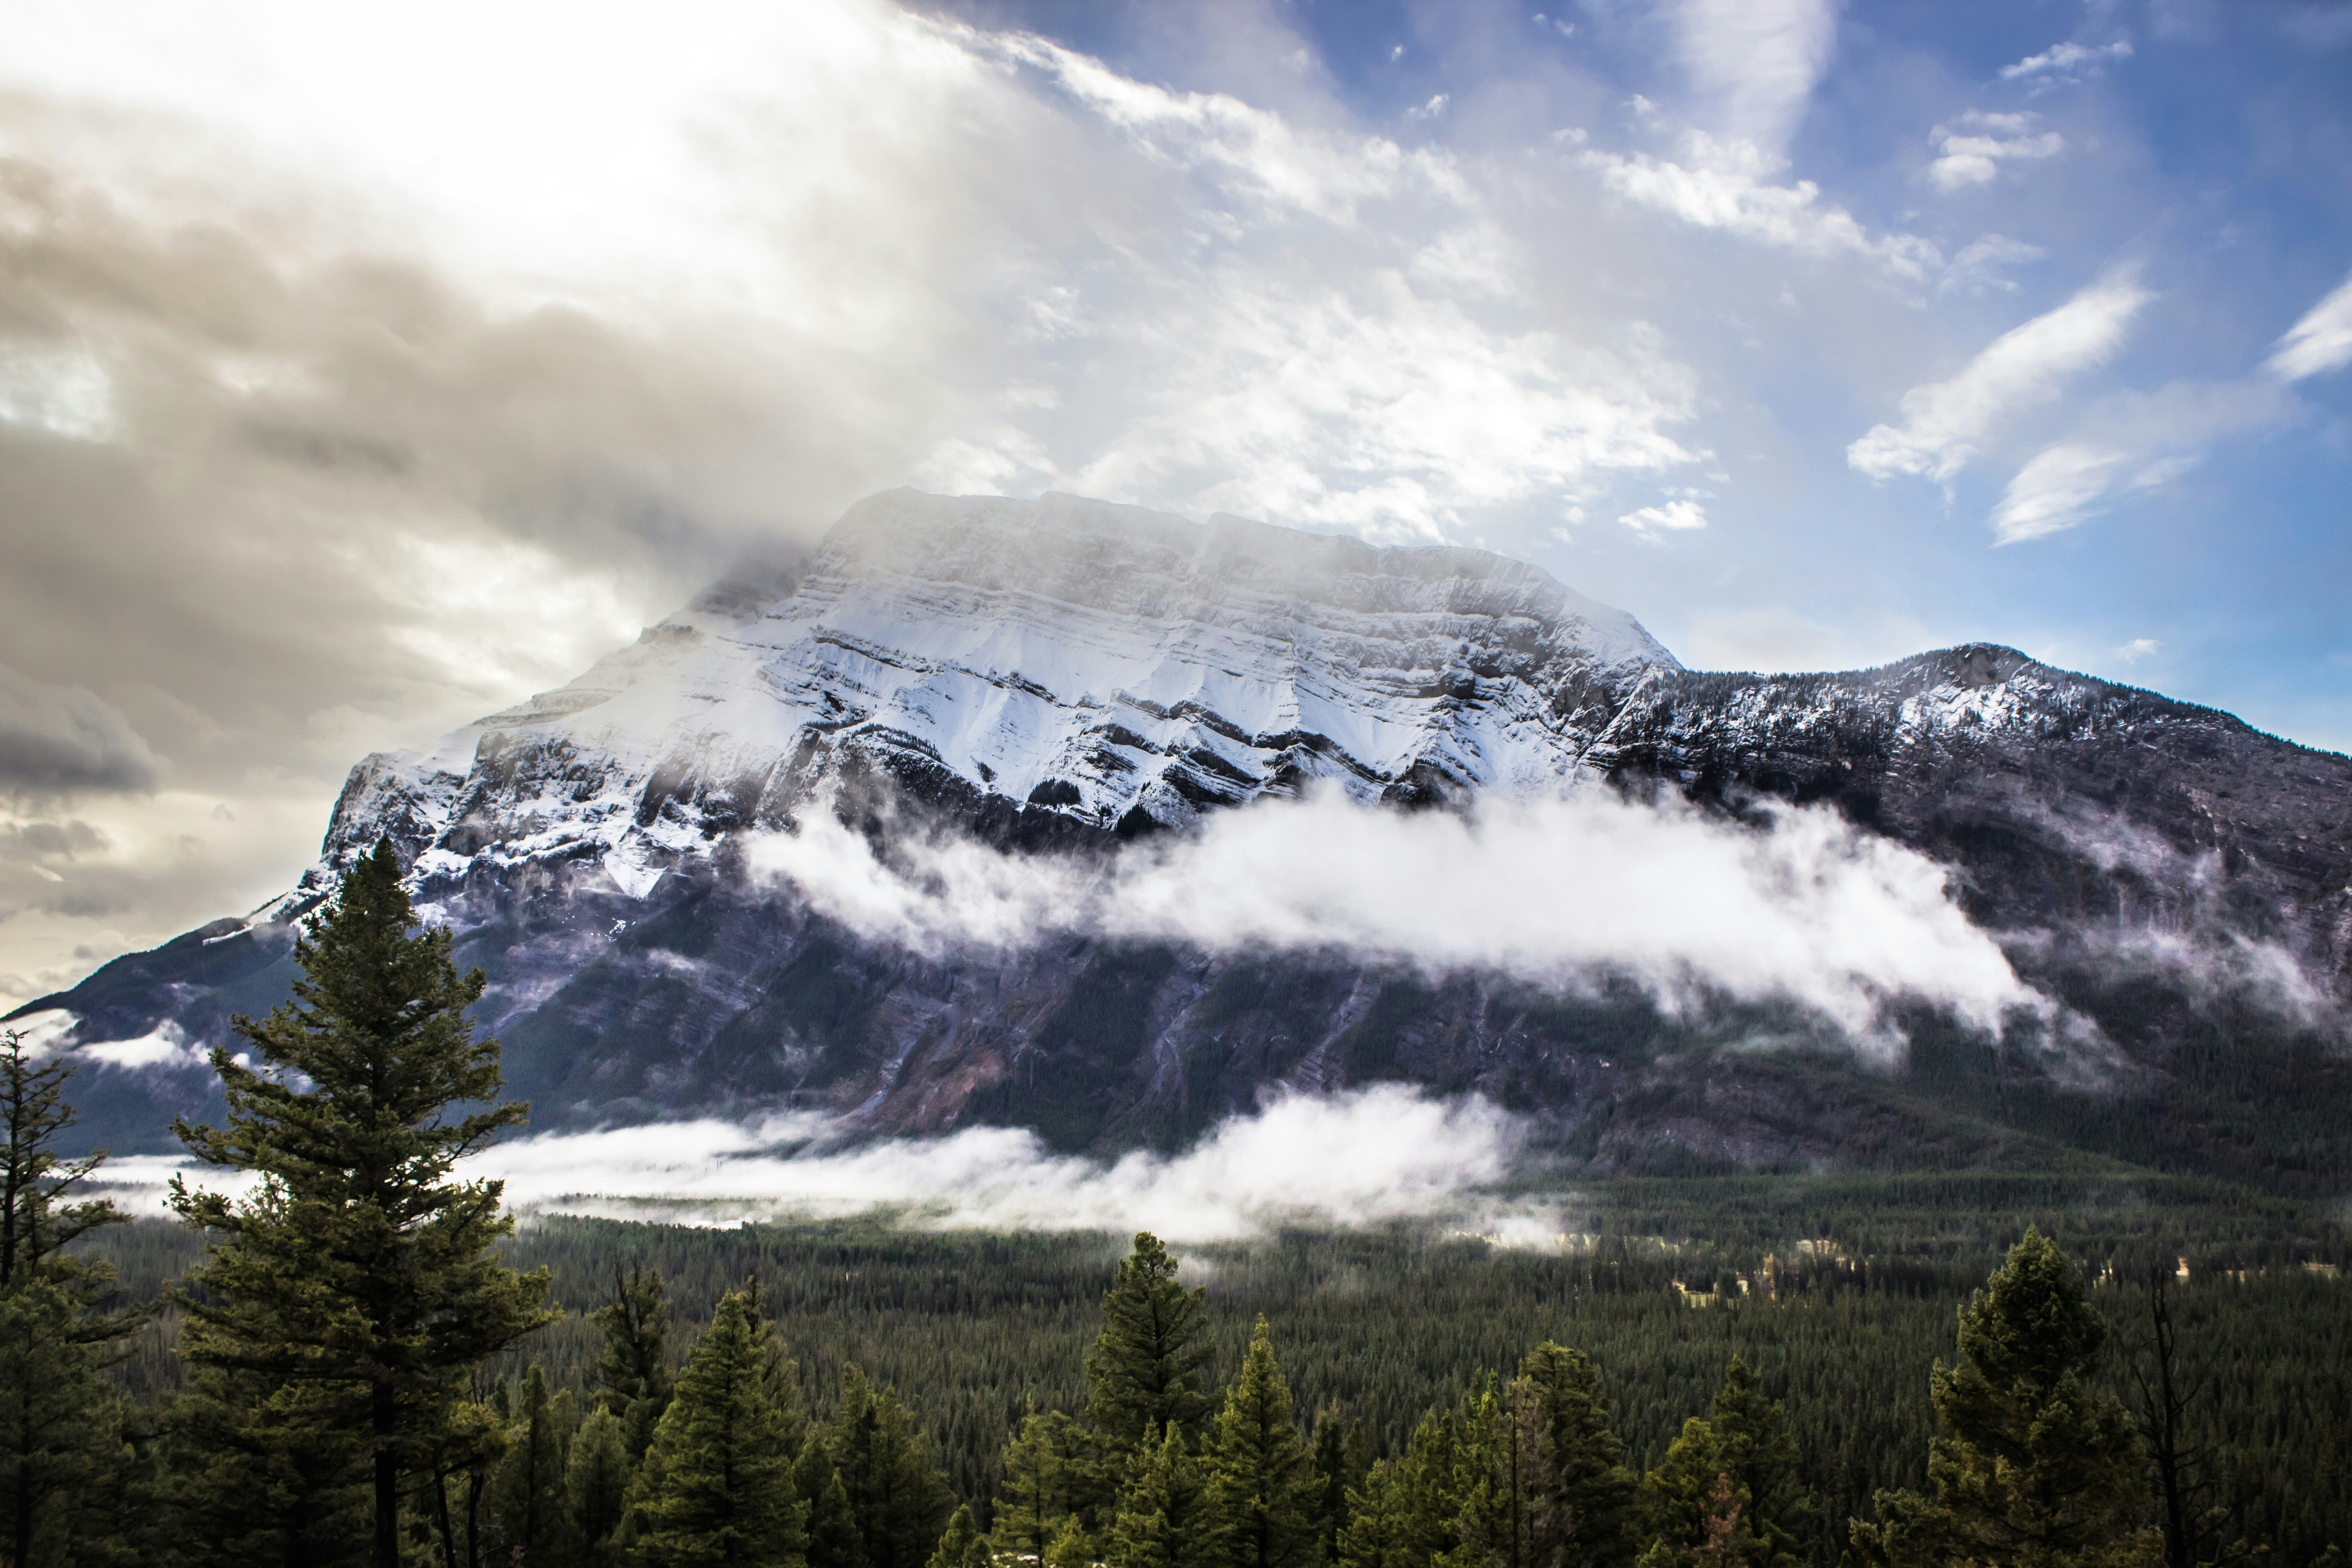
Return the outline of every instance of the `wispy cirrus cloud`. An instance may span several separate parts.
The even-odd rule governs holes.
[[[2088,45],[2068,40],[2002,68],[1999,74],[2001,80],[2071,79],[2111,62],[2131,58],[2134,52],[2129,40],[2118,39],[2104,45]]]
[[[1616,195],[1694,227],[1718,230],[1754,243],[1811,256],[1861,258],[1904,279],[1923,279],[1941,266],[1940,251],[1927,240],[1904,233],[1873,233],[1843,207],[1822,200],[1821,187],[1807,179],[1780,184],[1783,166],[1747,141],[1721,142],[1694,132],[1686,139],[1680,161],[1594,149],[1580,153],[1578,161]]]
[[[2263,368],[2280,381],[2292,382],[2333,372],[2352,363],[2352,275],[2314,306],[2274,345]]]
[[[2018,412],[2052,403],[2073,377],[2105,362],[2121,345],[2137,313],[2153,298],[2128,270],[2114,274],[2080,291],[2066,303],[2001,335],[1948,380],[1914,387],[1901,398],[1902,423],[1876,426],[1847,447],[1849,466],[1879,480],[1908,474],[1945,483],[1976,458],[1980,443],[2001,423]]]
[[[1990,519],[1998,545],[2040,539],[2090,521],[2119,496],[2158,489],[2193,468],[2217,440],[2289,424],[2297,416],[2295,404],[2284,388],[2262,379],[2176,383],[2150,392],[2120,392],[2092,403],[2065,438],[2039,449],[2010,481]]]
[[[1834,50],[1837,5],[1831,0],[1680,0],[1671,13],[1678,50],[1695,92],[1696,116],[1720,137],[1748,142],[1772,157],[1782,153]]]

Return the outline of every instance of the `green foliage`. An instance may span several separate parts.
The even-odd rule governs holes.
[[[842,1397],[831,1426],[829,1447],[835,1473],[841,1482],[860,1547],[860,1560],[870,1568],[920,1568],[936,1544],[954,1500],[939,1474],[929,1440],[890,1388],[875,1386],[855,1365],[844,1368]]]
[[[1853,1542],[1867,1560],[1901,1565],[1969,1560],[2020,1563],[2033,1568],[2158,1562],[2161,1538],[2138,1527],[2149,1505],[2138,1435],[2121,1402],[2086,1383],[2108,1336],[2105,1321],[2089,1303],[2082,1278],[2056,1247],[2036,1230],[2029,1230],[2000,1268],[1959,1312],[1959,1365],[1936,1364],[1930,1385],[1941,1431],[1931,1444],[1932,1500],[1911,1492],[1881,1494],[1876,1524],[1855,1522]]]
[[[1452,1412],[1433,1412],[1415,1427],[1402,1454],[1375,1463],[1339,1540],[1340,1562],[1347,1568],[1424,1568],[1447,1559],[1461,1545],[1459,1521],[1465,1492],[1472,1485],[1460,1419]]]
[[[567,1568],[577,1560],[581,1545],[574,1534],[566,1459],[572,1426],[569,1393],[551,1397],[540,1365],[532,1364],[512,1403],[516,1413],[505,1454],[491,1486],[495,1548],[500,1559],[521,1568]]]
[[[373,1548],[367,1410],[347,1385],[304,1384],[230,1367],[199,1366],[191,1371],[188,1386],[165,1411],[166,1482],[181,1557],[195,1568],[248,1568],[258,1563],[299,1568],[338,1568],[369,1562]]]
[[[452,1181],[454,1164],[525,1118],[520,1103],[492,1103],[501,1085],[496,1041],[476,1040],[464,1013],[484,990],[482,974],[457,975],[446,930],[410,934],[415,921],[389,842],[355,865],[295,956],[304,973],[290,1000],[260,1022],[239,1017],[236,1026],[262,1065],[252,1068],[223,1047],[212,1052],[229,1108],[226,1128],[175,1126],[191,1151],[208,1164],[259,1175],[259,1186],[244,1201],[172,1182],[173,1210],[215,1238],[208,1258],[180,1300],[188,1314],[181,1353],[193,1365],[260,1376],[266,1386],[222,1407],[266,1417],[278,1407],[267,1384],[338,1386],[365,1405],[373,1495],[373,1557],[379,1568],[397,1568],[400,1484],[405,1475],[431,1471],[464,1392],[467,1369],[553,1318],[542,1306],[546,1278],[520,1276],[499,1261],[490,1245],[513,1228],[500,1210],[501,1183]]]
[[[810,1568],[863,1568],[864,1545],[846,1489],[838,1471],[824,1431],[813,1427],[806,1434],[795,1463],[795,1488],[808,1506],[806,1559]]]
[[[798,1568],[805,1562],[807,1505],[795,1496],[793,1467],[797,1410],[790,1382],[779,1376],[779,1352],[751,1290],[730,1291],[687,1362],[669,1407],[657,1426],[639,1479],[637,1551],[647,1568]]]
[[[1132,1458],[1111,1526],[1107,1559],[1109,1568],[1210,1568],[1224,1560],[1228,1531],[1219,1501],[1190,1450],[1181,1428],[1172,1425],[1146,1431]]]
[[[612,1542],[625,1516],[632,1470],[623,1423],[608,1407],[601,1405],[585,1417],[572,1441],[565,1468],[565,1490],[571,1507],[571,1531],[589,1568],[606,1568],[618,1559]]]
[[[1320,1559],[1328,1564],[1338,1562],[1339,1539],[1350,1516],[1349,1496],[1364,1486],[1372,1460],[1368,1431],[1362,1422],[1346,1423],[1337,1405],[1327,1405],[1318,1417],[1313,1431],[1312,1460],[1316,1478],[1315,1518]]]
[[[1139,1232],[1102,1302],[1102,1329],[1087,1359],[1088,1419],[1115,1453],[1122,1458],[1140,1444],[1146,1432],[1172,1425],[1195,1430],[1211,1409],[1201,1381],[1214,1347],[1208,1336],[1204,1289],[1185,1290],[1177,1279],[1178,1263],[1155,1236]]]
[[[641,1461],[671,1396],[672,1385],[667,1352],[668,1317],[663,1278],[658,1270],[632,1266],[625,1273],[616,1259],[612,1266],[613,1293],[608,1300],[590,1313],[590,1321],[604,1339],[598,1372],[601,1399],[623,1424],[626,1451],[633,1465]]]
[[[933,1552],[926,1561],[925,1568],[992,1568],[984,1539],[978,1530],[971,1509],[968,1504],[959,1504],[950,1517]]]
[[[142,1314],[104,1312],[116,1279],[108,1263],[67,1254],[67,1246],[123,1218],[108,1201],[67,1202],[68,1194],[103,1163],[103,1153],[67,1162],[56,1152],[57,1141],[75,1119],[62,1094],[72,1071],[68,1063],[41,1061],[28,1054],[20,1033],[0,1033],[0,1550],[12,1568],[100,1558],[108,1521],[97,1503],[113,1493],[124,1460],[120,1413],[102,1370],[114,1343],[133,1331]]]
[[[1108,1494],[1105,1462],[1100,1445],[1090,1430],[1060,1411],[1037,1412],[1032,1405],[1004,1450],[1003,1484],[997,1494],[992,1547],[998,1554],[1042,1560],[1069,1528],[1076,1527],[1081,1542],[1091,1542],[1102,1527]]]
[[[1700,1563],[1735,1563],[1746,1568],[1800,1568],[1804,1535],[1815,1511],[1803,1482],[1801,1456],[1779,1405],[1762,1398],[1755,1373],[1735,1354],[1707,1419],[1692,1417],[1669,1448],[1664,1461],[1643,1479],[1643,1505],[1653,1545],[1642,1559],[1645,1568],[1683,1568]]]
[[[1209,1445],[1209,1490],[1224,1543],[1219,1560],[1232,1568],[1303,1568],[1315,1561],[1318,1546],[1315,1512],[1317,1488],[1312,1460],[1296,1423],[1292,1394],[1273,1355],[1269,1326],[1261,1316],[1238,1374],[1214,1423]]]

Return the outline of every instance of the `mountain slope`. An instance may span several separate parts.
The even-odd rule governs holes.
[[[413,869],[419,901],[492,980],[481,1010],[540,1125],[807,1104],[876,1131],[1016,1121],[1074,1148],[1178,1142],[1280,1083],[1318,1089],[1391,1078],[1490,1093],[1538,1115],[1567,1155],[1622,1170],[1683,1160],[1744,1164],[2122,1157],[2323,1187],[2347,1174],[2344,1064],[2333,1043],[2352,952],[2352,762],[2262,736],[2231,718],[1972,647],[1840,676],[1754,677],[1685,671],[1635,623],[1517,562],[1465,550],[1384,550],[1221,517],[1207,524],[1057,496],[1029,503],[894,492],[854,507],[814,555],[740,572],[573,682],[415,752],[367,758],[342,792],[317,868],[265,910],[117,962],[25,1015],[110,1064],[84,1086],[95,1129],[121,1147],[152,1142],[166,1109],[202,1109],[211,1089],[194,1047],[284,993],[291,929],[352,855],[389,834]],[[1070,937],[1013,952],[923,953],[861,939],[788,887],[745,874],[748,844],[815,809],[844,816],[878,844],[945,830],[1006,850],[1093,854],[1315,784],[1399,807],[1579,787],[1680,794],[1737,816],[1768,798],[1819,801],[1953,868],[1958,897],[2026,974],[2090,1018],[2112,1050],[2092,1090],[1928,1012],[1909,1021],[1910,1067],[1894,1078],[1861,1069],[1816,1026],[1732,1008],[1675,1013],[1606,974],[1565,992],[1491,974],[1440,977],[1332,952],[1285,955]],[[1811,1041],[1790,1055],[1721,1048],[1756,1037]]]

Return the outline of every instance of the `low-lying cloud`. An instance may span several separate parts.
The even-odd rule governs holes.
[[[866,936],[930,954],[959,947],[1019,949],[1064,934],[1177,942],[1209,950],[1340,951],[1440,972],[1497,971],[1540,983],[1571,984],[1599,973],[1629,978],[1673,1013],[1726,995],[1739,1002],[1795,1001],[1876,1053],[1896,1048],[1884,1010],[1895,998],[1927,998],[1989,1031],[2012,1008],[2046,1006],[1947,895],[1945,869],[1901,845],[1856,831],[1827,809],[1778,808],[1761,829],[1597,794],[1412,815],[1355,805],[1336,791],[1218,814],[1197,833],[1104,859],[1007,855],[960,837],[904,840],[884,856],[823,811],[810,813],[796,833],[768,835],[750,851],[755,872],[796,885],[816,909]]]
[[[793,1113],[753,1124],[709,1120],[540,1135],[503,1144],[475,1160],[465,1173],[503,1178],[507,1202],[520,1213],[589,1215],[709,1225],[882,1215],[909,1227],[1130,1232],[1140,1228],[1188,1242],[1242,1239],[1293,1224],[1349,1227],[1422,1220],[1524,1242],[1558,1234],[1557,1205],[1495,1195],[1521,1165],[1522,1131],[1515,1119],[1478,1096],[1441,1101],[1388,1084],[1328,1097],[1290,1096],[1222,1124],[1183,1153],[1132,1152],[1111,1162],[1055,1152],[1026,1129],[975,1128],[932,1139],[828,1146],[839,1126],[816,1113]],[[112,1161],[105,1174],[129,1195],[155,1192],[185,1163],[165,1156]],[[188,1172],[192,1184],[221,1186],[216,1173]]]

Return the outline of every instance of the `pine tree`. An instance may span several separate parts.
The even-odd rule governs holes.
[[[1042,1559],[1041,1568],[1095,1568],[1092,1547],[1077,1519],[1074,1516],[1066,1520]]]
[[[1675,1568],[1703,1561],[1698,1553],[1721,1547],[1743,1568],[1800,1568],[1799,1533],[1814,1511],[1801,1479],[1800,1455],[1778,1404],[1763,1400],[1754,1373],[1735,1355],[1708,1419],[1688,1419],[1659,1468],[1643,1479],[1643,1501],[1654,1543],[1642,1559],[1644,1568]],[[1728,1487],[1729,1514],[1718,1504],[1717,1492]],[[1738,1523],[1727,1534],[1720,1521],[1734,1514]]]
[[[1370,1465],[1369,1439],[1361,1422],[1344,1426],[1337,1405],[1330,1405],[1318,1415],[1314,1429],[1313,1462],[1317,1479],[1317,1532],[1324,1563],[1336,1563],[1339,1558],[1339,1537],[1349,1516],[1349,1495],[1363,1486]]]
[[[618,1560],[612,1542],[625,1513],[631,1469],[624,1426],[609,1407],[601,1405],[586,1417],[573,1439],[567,1463],[565,1488],[572,1511],[572,1531],[585,1562],[594,1568],[604,1568]]]
[[[0,1036],[0,1546],[12,1568],[100,1554],[105,1517],[89,1507],[122,1461],[118,1407],[101,1375],[110,1345],[134,1330],[144,1314],[100,1310],[115,1289],[108,1266],[69,1255],[63,1249],[91,1231],[125,1218],[108,1201],[66,1202],[68,1193],[100,1167],[103,1152],[68,1162],[56,1153],[56,1142],[76,1118],[63,1097],[71,1064],[36,1058],[18,1032]]]
[[[866,1568],[864,1543],[847,1490],[835,1464],[827,1433],[813,1426],[806,1434],[795,1460],[795,1492],[808,1502],[805,1557],[809,1568]]]
[[[625,1447],[632,1466],[641,1461],[671,1394],[671,1383],[665,1353],[668,1320],[664,1280],[658,1270],[632,1266],[625,1274],[615,1259],[612,1299],[590,1315],[604,1340],[598,1376],[604,1403],[624,1424]]]
[[[1610,1423],[1604,1385],[1597,1369],[1582,1352],[1547,1341],[1524,1358],[1510,1395],[1512,1417],[1528,1435],[1519,1447],[1530,1468],[1531,1509],[1536,1535],[1554,1555],[1549,1560],[1568,1566],[1626,1561],[1633,1552],[1638,1480],[1622,1463],[1622,1445]]]
[[[1128,1483],[1120,1495],[1111,1528],[1108,1555],[1108,1568],[1209,1568],[1222,1561],[1226,1531],[1213,1495],[1179,1427],[1148,1431],[1129,1467]]]
[[[1958,1561],[2026,1564],[2031,1568],[2132,1568],[2160,1560],[2161,1534],[2137,1527],[2148,1506],[2140,1447],[2130,1416],[2117,1400],[2084,1384],[2106,1339],[2106,1324],[2088,1301],[2081,1277],[2053,1244],[2031,1228],[1983,1289],[1960,1311],[1958,1366],[1935,1365],[1930,1394],[1942,1432],[1931,1441],[1929,1472],[1934,1496],[1881,1491],[1875,1523],[1853,1522],[1852,1542],[1864,1561],[1905,1567]]]
[[[1211,1409],[1202,1388],[1202,1372],[1213,1351],[1207,1335],[1204,1289],[1186,1290],[1178,1281],[1178,1262],[1155,1236],[1139,1232],[1103,1300],[1103,1327],[1087,1357],[1088,1418],[1116,1457],[1122,1458],[1139,1445],[1145,1431],[1175,1424],[1189,1430],[1197,1428]]]
[[[844,1367],[842,1399],[831,1426],[829,1447],[868,1568],[919,1568],[934,1547],[953,1500],[933,1460],[929,1443],[891,1389],[875,1386],[854,1364]]]
[[[512,1402],[515,1416],[507,1450],[491,1486],[491,1500],[501,1558],[520,1568],[566,1568],[577,1559],[578,1544],[572,1533],[572,1505],[567,1485],[566,1449],[570,1426],[569,1394],[551,1396],[541,1367],[534,1362]]]
[[[1069,1521],[1076,1520],[1082,1539],[1093,1542],[1107,1501],[1104,1458],[1094,1435],[1060,1411],[1037,1412],[1033,1404],[1004,1451],[1001,1500],[996,1510],[992,1545],[999,1555],[1043,1559]]]
[[[1314,1518],[1315,1479],[1311,1458],[1296,1426],[1292,1395],[1272,1352],[1268,1325],[1259,1318],[1244,1364],[1217,1418],[1210,1445],[1211,1492],[1224,1535],[1223,1563],[1231,1568],[1304,1568],[1314,1563],[1318,1547]]]
[[[1462,1546],[1459,1531],[1467,1468],[1461,1418],[1453,1411],[1435,1411],[1418,1424],[1402,1455],[1375,1463],[1354,1503],[1351,1519],[1341,1533],[1339,1560],[1345,1568],[1426,1568],[1451,1556]]]
[[[236,1368],[201,1365],[190,1369],[188,1385],[166,1412],[166,1479],[180,1558],[194,1568],[353,1568],[369,1562],[373,1551],[371,1477],[364,1394],[348,1385],[302,1384]]]
[[[95,1173],[108,1157],[100,1151],[70,1162],[58,1153],[57,1142],[77,1116],[63,1096],[74,1066],[64,1059],[44,1061],[28,1049],[21,1031],[0,1031],[0,1132],[6,1142],[0,1149],[0,1289],[8,1287],[21,1271],[38,1271],[46,1265],[63,1262],[63,1249],[89,1232],[128,1219],[108,1199],[65,1203],[67,1194]]]
[[[807,1506],[794,1495],[793,1465],[797,1410],[770,1330],[749,1288],[723,1297],[709,1330],[693,1349],[657,1429],[640,1479],[638,1552],[648,1568],[801,1568],[805,1559]]]
[[[950,1517],[933,1552],[926,1562],[925,1568],[992,1568],[984,1539],[980,1535],[970,1505],[960,1504]]]
[[[492,1103],[501,1085],[496,1041],[475,1039],[464,1014],[484,991],[482,973],[457,974],[446,930],[409,934],[416,922],[389,840],[356,863],[294,954],[303,972],[290,1000],[263,1020],[234,1020],[260,1067],[217,1047],[211,1057],[229,1105],[226,1128],[174,1125],[182,1140],[205,1163],[261,1176],[259,1190],[243,1201],[172,1183],[172,1207],[216,1238],[183,1302],[188,1311],[181,1353],[193,1365],[247,1371],[292,1383],[341,1385],[362,1392],[372,1485],[373,1557],[377,1568],[398,1568],[401,1479],[436,1469],[431,1451],[463,1397],[465,1371],[556,1316],[543,1308],[545,1276],[523,1277],[499,1264],[491,1245],[513,1228],[500,1210],[501,1183],[451,1181],[454,1165],[526,1118],[520,1102]]]

